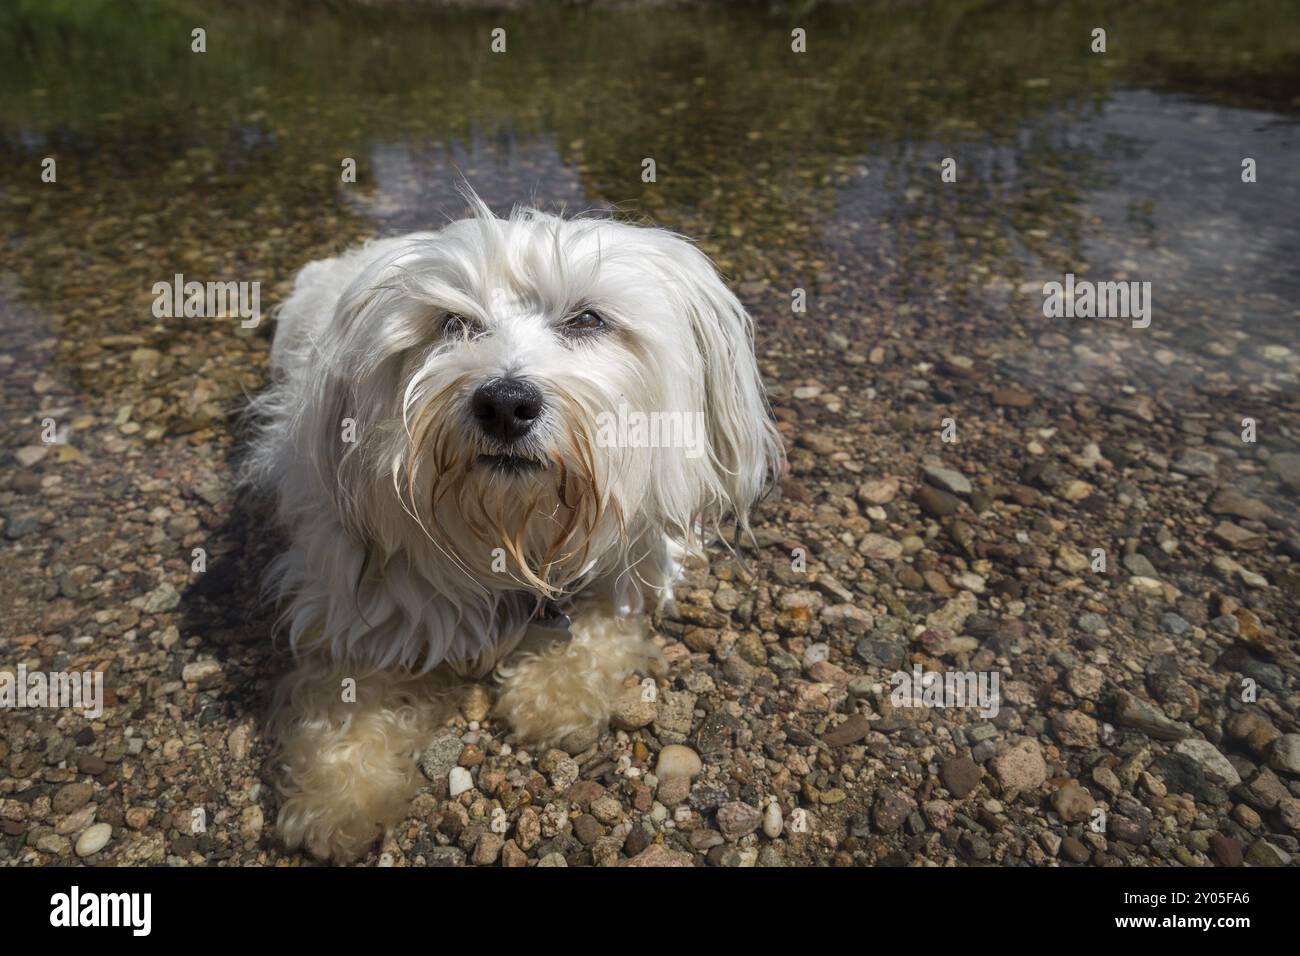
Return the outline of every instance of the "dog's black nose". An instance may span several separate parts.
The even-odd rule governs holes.
[[[488,380],[476,389],[471,400],[471,411],[474,418],[487,435],[504,442],[512,442],[527,433],[543,410],[543,395],[538,387],[524,380],[509,378]]]

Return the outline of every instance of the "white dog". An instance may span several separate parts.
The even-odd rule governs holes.
[[[644,613],[668,600],[682,560],[734,519],[740,527],[784,459],[754,360],[751,320],[702,252],[671,232],[604,219],[564,219],[526,209],[500,220],[472,195],[473,216],[436,231],[385,239],[304,267],[280,312],[271,357],[273,384],[252,406],[258,425],[244,479],[273,494],[292,547],[276,562],[272,586],[286,608],[284,621],[298,664],[277,691],[272,727],[284,780],[278,830],[287,843],[342,862],[357,857],[402,816],[418,784],[416,758],[445,714],[438,674],[498,679],[497,711],[525,744],[548,744],[604,726],[623,681],[658,653],[645,639]],[[698,439],[668,442],[610,424],[647,418],[698,428]],[[557,600],[573,615],[569,631],[549,629],[550,647],[529,624]]]

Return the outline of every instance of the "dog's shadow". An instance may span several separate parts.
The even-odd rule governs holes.
[[[231,489],[233,500],[223,521],[211,529],[204,547],[206,565],[181,594],[183,633],[186,638],[199,637],[203,650],[236,667],[249,663],[269,665],[274,654],[271,637],[277,613],[261,587],[273,559],[285,546],[284,538],[274,526],[272,510],[266,502],[246,497]]]
[[[250,756],[262,781],[273,791],[274,776],[266,734],[266,720],[276,679],[291,667],[291,656],[280,640],[273,639],[278,610],[263,589],[271,562],[286,548],[286,539],[275,526],[272,503],[240,489],[234,481],[248,438],[242,422],[236,428],[236,441],[226,456],[228,478],[221,492],[225,498],[217,506],[223,517],[209,528],[203,545],[205,566],[191,575],[191,583],[182,591],[179,607],[183,640],[198,639],[196,659],[215,659],[222,669],[222,692],[201,708],[198,719],[204,723],[218,718],[233,727],[250,723],[257,743]]]

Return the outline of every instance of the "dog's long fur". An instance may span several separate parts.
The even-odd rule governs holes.
[[[753,354],[751,320],[700,250],[671,232],[607,219],[563,219],[526,208],[499,219],[471,194],[472,215],[437,231],[381,240],[304,267],[280,313],[271,357],[272,385],[251,407],[257,427],[244,474],[247,484],[272,494],[292,545],[274,566],[270,587],[283,604],[289,642],[301,662],[278,692],[273,726],[286,776],[279,828],[285,839],[325,857],[353,859],[397,818],[416,782],[413,758],[437,723],[444,672],[502,680],[497,707],[523,741],[548,743],[603,723],[623,678],[653,654],[640,623],[643,613],[669,597],[682,560],[734,519],[740,526],[783,460]],[[510,376],[539,386],[546,405],[530,432],[509,450],[545,466],[515,474],[483,467],[479,457],[506,451],[476,427],[468,406],[480,383]],[[623,404],[638,410],[703,415],[705,453],[694,457],[687,448],[607,446],[595,440],[597,416]],[[575,614],[570,643],[541,651],[519,647],[544,599],[567,601]],[[590,308],[606,321],[597,334],[566,335],[565,318]],[[359,682],[355,702],[339,699],[347,677]]]

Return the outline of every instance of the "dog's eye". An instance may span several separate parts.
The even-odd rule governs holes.
[[[606,322],[600,314],[591,309],[587,309],[570,317],[563,325],[563,331],[568,335],[581,335],[596,332],[606,328]]]
[[[442,320],[442,332],[445,337],[463,337],[475,335],[478,330],[478,325],[474,320],[456,313],[444,313]]]

